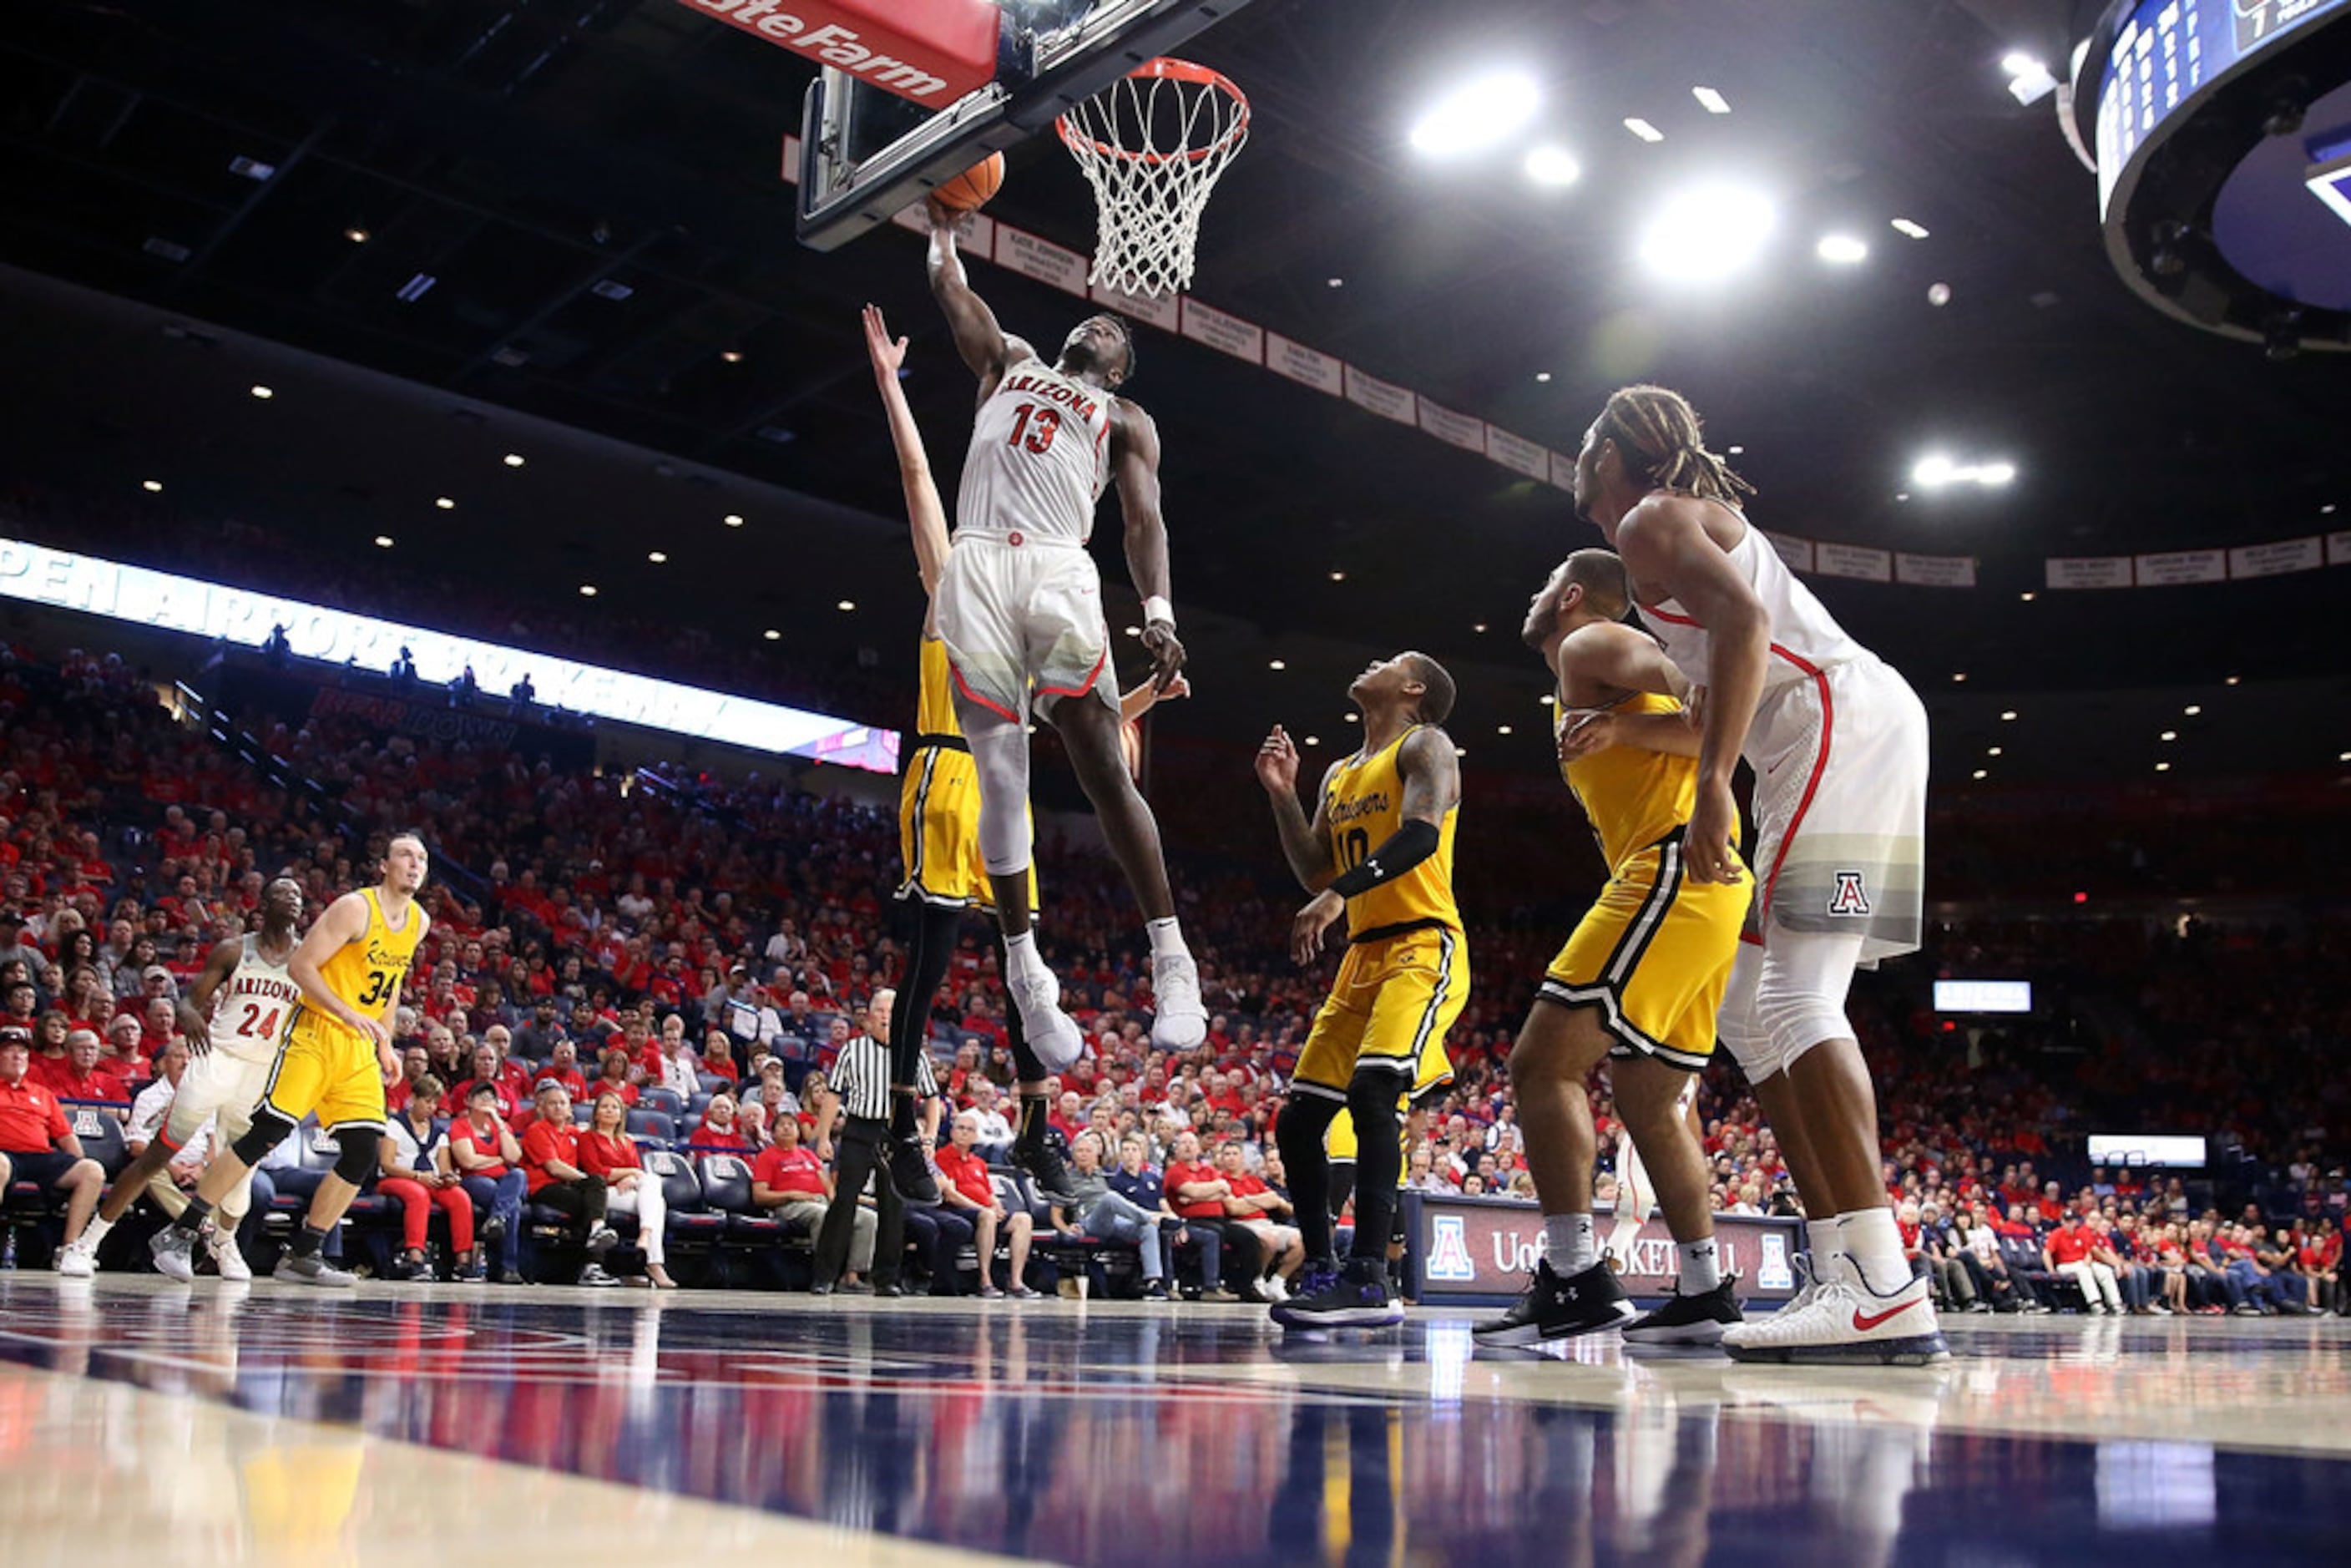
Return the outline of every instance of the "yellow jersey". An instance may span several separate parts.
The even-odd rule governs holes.
[[[319,964],[320,978],[329,989],[360,1012],[386,1018],[413,961],[424,923],[420,906],[412,901],[404,925],[395,929],[386,922],[376,887],[362,890],[369,910],[369,923],[361,940],[342,946]],[[355,1034],[330,1014],[306,1009],[303,1016],[308,1028],[330,1027],[335,1031]]]
[[[953,675],[945,643],[936,637],[925,636],[920,643],[918,697],[914,737],[908,748],[910,752],[937,739],[963,740],[953,698]]]
[[[1637,852],[1660,841],[1687,822],[1695,806],[1696,758],[1621,744],[1562,765],[1562,774],[1592,824],[1605,861],[1613,874]],[[1681,712],[1681,705],[1667,695],[1634,692],[1610,707],[1620,715]],[[1572,721],[1573,716],[1562,710],[1554,723],[1555,734]]]
[[[1371,756],[1358,755],[1334,768],[1324,784],[1324,807],[1334,860],[1342,873],[1355,869],[1403,825],[1403,784],[1399,763],[1400,749],[1420,726],[1413,726],[1392,743]],[[1440,824],[1438,851],[1403,875],[1347,900],[1350,940],[1399,927],[1440,925],[1459,931],[1461,923],[1451,885],[1458,803],[1447,808]]]

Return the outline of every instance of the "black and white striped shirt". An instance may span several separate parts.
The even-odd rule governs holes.
[[[886,1121],[890,1118],[891,1063],[889,1046],[869,1035],[859,1035],[843,1045],[832,1070],[830,1086],[840,1098],[846,1116],[867,1121]],[[935,1097],[939,1090],[927,1050],[917,1057],[915,1089],[924,1099]]]

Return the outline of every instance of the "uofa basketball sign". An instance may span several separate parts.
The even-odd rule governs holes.
[[[1002,16],[994,0],[681,0],[682,4],[777,46],[914,101],[941,108],[989,83],[997,76]]]
[[[1447,1297],[1510,1298],[1524,1288],[1525,1277],[1543,1252],[1544,1232],[1538,1207],[1522,1201],[1405,1193],[1406,1214],[1417,1300]],[[1740,1275],[1740,1296],[1773,1304],[1792,1298],[1797,1286],[1792,1259],[1801,1243],[1796,1220],[1719,1214],[1713,1218],[1723,1270]],[[1630,1268],[1620,1277],[1628,1293],[1637,1298],[1662,1298],[1671,1293],[1677,1267],[1675,1245],[1661,1218],[1651,1217],[1632,1247]],[[1596,1217],[1604,1239],[1614,1224],[1613,1215]]]

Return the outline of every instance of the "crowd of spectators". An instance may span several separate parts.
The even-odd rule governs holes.
[[[621,1150],[632,1113],[654,1100],[678,1112],[656,1141],[691,1160],[742,1159],[758,1205],[805,1229],[827,1196],[832,1106],[821,1075],[901,965],[887,893],[897,880],[895,815],[776,781],[571,770],[497,745],[386,737],[349,719],[254,724],[259,764],[170,716],[147,680],[117,660],[74,651],[52,664],[8,649],[0,661],[0,1020],[26,1031],[30,1077],[64,1101],[128,1105],[192,1026],[179,1001],[214,942],[247,927],[267,875],[294,875],[314,911],[365,877],[391,830],[421,824],[436,859],[425,898],[435,918],[398,1018],[403,1072],[389,1096],[411,1135],[387,1150],[384,1191],[402,1209],[396,1272],[417,1270],[436,1213],[465,1274],[516,1278],[527,1204],[559,1209],[599,1265],[612,1247],[616,1214],[658,1228],[662,1186]],[[1862,980],[1850,1009],[1880,1086],[1890,1185],[1922,1258],[1955,1305],[2048,1305],[2072,1280],[2095,1307],[2190,1304],[2282,1308],[2337,1302],[2347,1103],[2331,1061],[2351,1019],[2323,984],[2344,937],[2316,917],[2287,931],[2148,926],[2136,920],[1972,921],[1939,929],[1926,958]],[[1300,1260],[1270,1134],[1286,1075],[1329,977],[1285,957],[1290,897],[1276,862],[1176,856],[1179,895],[1213,1018],[1206,1044],[1181,1056],[1150,1049],[1148,968],[1114,865],[1102,854],[1058,841],[1041,845],[1046,947],[1092,1050],[1051,1085],[1054,1122],[1088,1181],[1082,1211],[1006,1208],[982,1171],[1009,1138],[1003,988],[976,925],[929,1016],[952,1113],[939,1216],[908,1233],[920,1276],[950,1289],[956,1249],[1007,1253],[1004,1289],[1029,1289],[1031,1244],[1098,1225],[1122,1235],[1158,1221],[1171,1251],[1144,1280],[1167,1287],[1179,1249],[1211,1293],[1275,1293]],[[1425,1191],[1531,1193],[1505,1058],[1566,918],[1539,862],[1479,872],[1499,891],[1465,901],[1476,990],[1451,1040],[1457,1081],[1413,1135],[1406,1176]],[[2094,1125],[2195,1130],[2236,1151],[2253,1212],[2222,1224],[2215,1176],[2139,1193],[2084,1180],[2083,1136]],[[1752,1098],[1727,1063],[1708,1074],[1699,1106],[1718,1209],[1793,1213],[1786,1171]],[[1922,994],[1931,973],[2030,973],[2046,1001],[2033,1017],[1996,1030],[1934,1015]],[[2070,1178],[2075,1198],[2012,1211],[2011,1166]],[[1620,1135],[1604,1083],[1593,1084],[1604,1163]],[[2078,1258],[2064,1216],[2078,1209],[2093,1246]],[[875,1271],[866,1232],[848,1281]]]

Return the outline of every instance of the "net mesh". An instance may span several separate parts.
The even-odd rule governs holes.
[[[1247,141],[1250,110],[1245,94],[1220,74],[1186,62],[1156,58],[1063,114],[1057,122],[1061,138],[1082,171],[1096,198],[1098,234],[1090,282],[1099,287],[1154,299],[1190,286],[1201,214],[1221,174]]]

